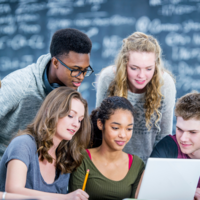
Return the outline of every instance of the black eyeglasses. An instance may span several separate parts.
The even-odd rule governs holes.
[[[90,69],[85,70],[75,69],[71,69],[59,59],[57,58],[56,58],[62,65],[71,71],[71,76],[73,77],[77,77],[83,73],[83,76],[86,77],[90,76],[94,71],[90,65],[87,67]]]

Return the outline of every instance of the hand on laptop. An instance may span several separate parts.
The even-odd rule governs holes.
[[[197,188],[195,193],[194,200],[200,200],[200,188]]]

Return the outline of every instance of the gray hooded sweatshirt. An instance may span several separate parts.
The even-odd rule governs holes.
[[[47,64],[51,58],[50,54],[40,56],[37,62],[30,65],[22,69],[16,71],[12,73],[5,77],[2,81],[2,86],[0,90],[0,160],[7,146],[13,137],[15,136],[19,129],[21,130],[25,129],[28,124],[31,123],[46,96],[44,89],[43,77],[43,73]]]

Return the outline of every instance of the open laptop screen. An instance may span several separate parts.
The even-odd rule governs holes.
[[[138,197],[138,199],[157,200],[193,200],[195,192],[198,182],[200,175],[200,160],[196,159],[180,159],[158,158],[149,158],[146,167],[143,178]]]

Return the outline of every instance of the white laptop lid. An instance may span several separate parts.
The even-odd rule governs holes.
[[[138,199],[153,200],[193,200],[193,199],[198,182],[200,175],[200,159],[179,159],[157,158],[149,158],[147,162],[146,168],[144,174],[138,197]]]

